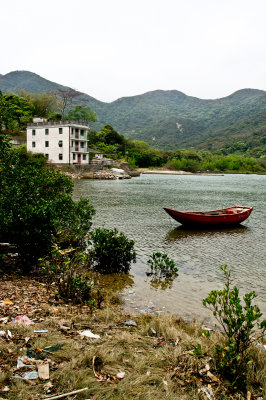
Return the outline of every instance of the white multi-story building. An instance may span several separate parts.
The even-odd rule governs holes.
[[[34,122],[27,125],[27,150],[36,153],[44,153],[49,162],[56,164],[89,164],[89,153],[91,150],[88,146],[88,137],[89,127],[86,123],[79,121],[65,121],[55,122],[35,119]]]

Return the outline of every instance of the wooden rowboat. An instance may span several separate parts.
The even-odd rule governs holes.
[[[238,224],[242,222],[248,218],[252,211],[254,207],[244,206],[240,206],[236,205],[231,207],[223,209],[209,211],[193,212],[183,212],[163,207],[166,212],[174,219],[178,222],[185,225],[214,226],[229,226]]]

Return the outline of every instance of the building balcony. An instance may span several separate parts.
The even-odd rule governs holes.
[[[72,134],[71,135],[71,140],[77,140],[82,141],[86,142],[84,141],[88,142],[87,135],[83,135],[83,136],[79,134],[74,133]]]
[[[88,152],[87,147],[82,148],[76,147],[71,147],[71,152],[74,153],[72,152],[77,153],[89,153],[89,150]]]

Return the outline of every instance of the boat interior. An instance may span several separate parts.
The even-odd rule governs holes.
[[[213,211],[197,212],[189,212],[189,214],[198,215],[223,215],[234,214],[242,212],[248,208],[245,207],[232,207],[232,208],[217,210]]]

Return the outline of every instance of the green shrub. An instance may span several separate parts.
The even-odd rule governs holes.
[[[243,295],[244,306],[241,305],[241,301],[239,295],[239,290],[235,285],[232,289],[232,281],[230,270],[227,270],[227,265],[219,267],[224,273],[226,281],[224,289],[211,291],[207,297],[203,300],[203,305],[211,310],[214,316],[220,323],[226,336],[224,343],[216,346],[214,356],[216,360],[218,369],[234,386],[244,386],[246,381],[247,366],[250,359],[248,351],[255,336],[255,327],[265,330],[265,321],[259,324],[259,320],[262,315],[257,305],[252,305],[252,301],[256,296],[254,291]]]
[[[164,290],[172,287],[173,281],[178,275],[177,273],[178,269],[175,264],[174,260],[170,259],[167,254],[158,252],[151,254],[147,262],[149,266],[149,271],[145,274],[150,277],[151,277],[150,284],[153,288],[158,289]]]
[[[94,269],[102,273],[127,273],[129,270],[131,261],[135,262],[136,258],[136,254],[134,250],[134,241],[129,239],[121,232],[119,233],[117,229],[110,230],[97,228],[94,232],[91,233],[90,240],[92,247],[90,251]]]
[[[40,260],[40,264],[47,275],[48,279],[48,284],[55,282],[57,286],[59,297],[66,301],[72,301],[74,304],[79,303],[85,303],[87,302],[90,307],[95,301],[92,297],[92,288],[95,283],[84,276],[83,268],[87,262],[88,254],[77,249],[70,248],[66,249],[60,249],[58,245],[54,245],[50,256]]]
[[[94,210],[88,199],[82,199],[78,202],[74,202],[72,198],[73,184],[71,180],[53,167],[44,165],[42,161],[36,162],[36,158],[29,157],[21,151],[15,151],[10,148],[10,142],[6,136],[0,134],[0,240],[16,245],[21,260],[21,264],[25,271],[36,265],[39,258],[47,256],[51,250],[54,243],[61,243],[62,247],[75,246],[85,246],[85,238],[91,226],[91,221]]]
[[[154,252],[149,258],[147,262],[150,268],[150,273],[163,277],[169,277],[176,274],[178,270],[178,269],[175,264],[174,260],[170,259],[166,253]]]

